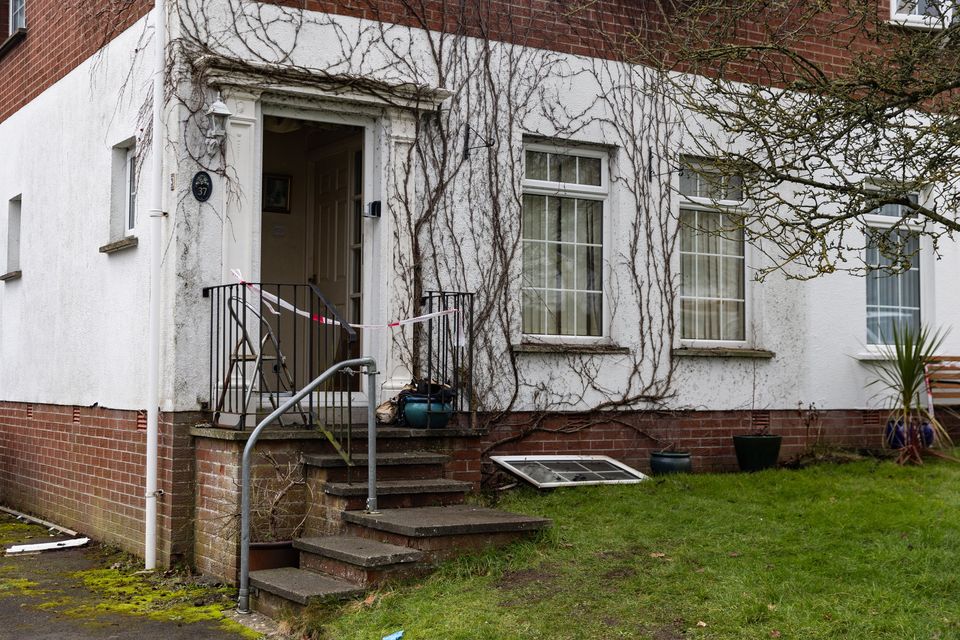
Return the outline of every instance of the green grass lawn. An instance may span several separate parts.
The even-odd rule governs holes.
[[[339,640],[375,640],[403,628],[405,640],[680,638],[887,638],[960,639],[960,465],[934,461],[922,467],[901,468],[889,462],[866,461],[837,466],[825,465],[798,471],[778,470],[754,474],[698,475],[658,479],[639,485],[573,488],[541,493],[530,490],[509,492],[500,502],[501,508],[552,518],[554,529],[535,541],[448,563],[421,584],[385,588],[363,602],[312,611],[305,624],[316,636]]]

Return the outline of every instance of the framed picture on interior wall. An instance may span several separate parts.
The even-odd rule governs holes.
[[[287,175],[269,174],[264,174],[263,179],[263,211],[277,213],[290,213],[290,198],[291,176]]]

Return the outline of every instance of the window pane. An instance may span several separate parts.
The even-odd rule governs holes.
[[[358,249],[351,250],[352,256],[352,271],[351,273],[352,293],[360,293],[362,280],[362,251]]]
[[[696,300],[690,299],[683,299],[681,302],[681,337],[685,339],[695,339],[699,338],[696,331],[697,323],[697,313]]]
[[[722,236],[719,241],[720,252],[726,255],[739,256],[744,256],[743,233],[743,229],[737,227],[730,221],[729,216],[724,216],[722,221],[723,229]]]
[[[601,186],[601,160],[598,158],[578,157],[579,171],[579,183],[585,185]]]
[[[681,194],[685,196],[694,197],[698,196],[698,177],[695,171],[691,168],[687,167],[683,167],[680,172],[679,179],[679,189]]]
[[[544,196],[525,194],[523,198],[522,227],[522,237],[532,239],[543,239],[545,235],[544,221],[545,215],[545,205],[546,197]]]
[[[899,288],[898,277],[881,271],[878,280],[879,287],[878,292],[878,305],[897,307],[895,306],[899,306]]]
[[[560,308],[560,329],[559,333],[566,335],[575,335],[576,319],[576,301],[575,292],[563,292],[560,296],[561,305]]]
[[[547,239],[554,241],[572,242],[574,238],[575,226],[575,199],[550,197],[547,201]]]
[[[602,335],[602,329],[601,325],[602,315],[602,294],[598,293],[577,293],[576,296],[577,305],[576,312],[577,331],[578,335],[591,336],[597,336]]]
[[[697,274],[696,279],[697,295],[702,297],[717,298],[721,297],[720,278],[720,271],[722,258],[714,256],[697,256],[696,261]]]
[[[883,342],[880,335],[879,316],[879,311],[875,308],[868,308],[867,313],[867,344],[882,344]]]
[[[130,152],[128,159],[128,199],[127,208],[128,216],[127,225],[128,229],[133,229],[136,224],[136,161],[134,153]]]
[[[743,178],[740,176],[731,176],[726,179],[726,188],[725,199],[733,201],[739,201],[743,200]]]
[[[562,245],[555,245],[555,250],[551,252],[555,255],[557,260],[556,271],[558,278],[555,286],[558,288],[572,290],[576,288],[576,249],[575,245]]]
[[[696,284],[696,255],[684,254],[681,257],[681,295],[686,296],[694,296],[698,295]]]
[[[546,279],[546,265],[544,252],[547,245],[537,242],[523,242],[523,287],[544,287]]]
[[[523,290],[522,315],[523,332],[529,334],[540,334],[544,333],[544,305],[541,291],[535,290]]]
[[[920,281],[918,269],[912,269],[905,272],[900,275],[901,285],[901,305],[905,307],[919,308],[920,304]]]
[[[563,292],[550,290],[544,293],[546,304],[546,316],[545,333],[555,335],[563,334],[564,320],[562,311]]]
[[[361,200],[354,200],[354,214],[352,234],[352,240],[353,244],[360,244],[362,241],[362,209],[363,205]]]
[[[867,275],[866,310],[867,340],[869,344],[888,344],[893,338],[894,326],[917,327],[920,321],[920,258],[918,254],[919,241],[916,235],[907,232],[868,230],[868,246],[865,253],[867,264],[874,267]]]
[[[549,180],[559,182],[576,183],[576,157],[568,155],[551,153],[549,156]]]
[[[720,296],[726,299],[735,299],[739,300],[743,299],[743,263],[741,258],[719,258],[718,261],[722,266],[722,278]]]
[[[580,290],[599,291],[602,289],[602,251],[600,247],[584,246],[576,246],[577,257],[576,274],[577,280],[575,288]]]
[[[703,212],[699,212],[698,218],[697,243],[699,253],[706,253],[715,254],[720,253],[720,215],[716,213]]]
[[[577,228],[576,241],[581,243],[602,244],[602,202],[593,200],[582,200],[577,200]]]
[[[878,292],[880,272],[872,270],[867,272],[865,279],[866,281],[867,293],[866,295],[867,305],[874,306],[878,304]]]
[[[689,210],[680,210],[680,243],[681,251],[685,251],[690,252],[695,251],[696,225],[697,227],[696,212]]]
[[[744,325],[744,306],[742,302],[723,301],[722,306],[722,327],[721,332],[724,340],[743,340],[745,336]]]
[[[526,155],[525,167],[526,171],[525,175],[526,179],[543,180],[548,180],[547,167],[547,154],[542,152],[533,151],[527,150]]]
[[[718,300],[697,300],[698,322],[697,330],[699,339],[712,340],[721,340],[721,302]]]

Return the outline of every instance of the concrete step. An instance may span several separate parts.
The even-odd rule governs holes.
[[[378,481],[376,487],[378,497],[393,495],[455,493],[467,493],[473,488],[471,483],[440,478],[433,479],[399,480]],[[368,489],[366,482],[347,483],[343,482],[326,482],[324,486],[324,492],[331,495],[353,497],[367,495]]]
[[[381,480],[395,480],[421,478],[441,478],[444,474],[444,464],[450,460],[448,455],[426,451],[382,451],[377,453],[377,477]],[[367,454],[354,454],[353,459],[354,465],[348,467],[343,458],[336,454],[312,454],[304,456],[304,462],[310,474],[320,474],[316,477],[332,482],[361,481],[366,478],[368,458]]]
[[[403,451],[393,452],[387,451],[377,453],[377,466],[410,465],[423,465],[444,464],[449,460],[449,456],[435,452],[425,451]],[[341,456],[334,454],[311,454],[303,456],[305,465],[328,468],[346,467],[346,463]],[[355,467],[366,467],[368,462],[368,455],[364,454],[354,454],[352,457]]]
[[[340,535],[322,537],[302,538],[294,541],[294,547],[302,551],[339,560],[363,567],[375,567],[418,562],[424,558],[422,553],[411,548],[383,543],[354,536]]]
[[[422,562],[424,554],[417,550],[354,536],[341,535],[299,539],[294,542],[294,546],[301,551],[301,567],[313,571],[318,571],[369,587],[389,581],[424,575],[429,571],[430,566]]]
[[[290,567],[250,572],[250,585],[257,590],[254,606],[259,611],[273,617],[286,606],[293,605],[295,609],[316,602],[347,599],[361,594],[365,591],[361,585],[310,571]]]
[[[385,509],[375,514],[359,511],[345,511],[342,518],[348,525],[348,533],[425,551],[432,558],[454,555],[460,552],[487,547],[504,545],[550,526],[551,522],[547,519],[521,515],[493,509],[468,505],[452,505],[415,508]]]

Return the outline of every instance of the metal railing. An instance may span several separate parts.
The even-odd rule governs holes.
[[[472,421],[475,405],[473,394],[474,293],[427,291],[421,299],[421,312],[427,314],[448,309],[457,309],[458,313],[433,318],[418,327],[420,334],[418,342],[419,352],[418,362],[419,368],[418,376],[427,381],[447,385],[453,389],[454,395],[452,403],[453,413],[469,413]]]
[[[251,465],[252,454],[260,434],[264,429],[282,416],[324,383],[341,374],[351,375],[356,373],[353,368],[365,368],[368,377],[367,392],[367,438],[368,450],[367,473],[368,493],[365,510],[374,514],[377,510],[376,473],[376,379],[377,373],[375,360],[369,356],[339,362],[331,367],[285,401],[259,423],[250,435],[243,452],[241,470],[241,542],[240,583],[238,603],[238,612],[249,613],[249,562],[251,509],[250,505]]]
[[[360,340],[357,331],[346,323],[338,310],[315,285],[237,283],[204,288],[203,295],[210,300],[210,398],[214,426],[249,429],[265,411],[272,410],[333,363],[359,356]],[[358,382],[350,376],[338,375],[315,394],[307,396],[294,413],[302,425],[347,425],[351,422],[352,408],[351,392],[359,390]]]

